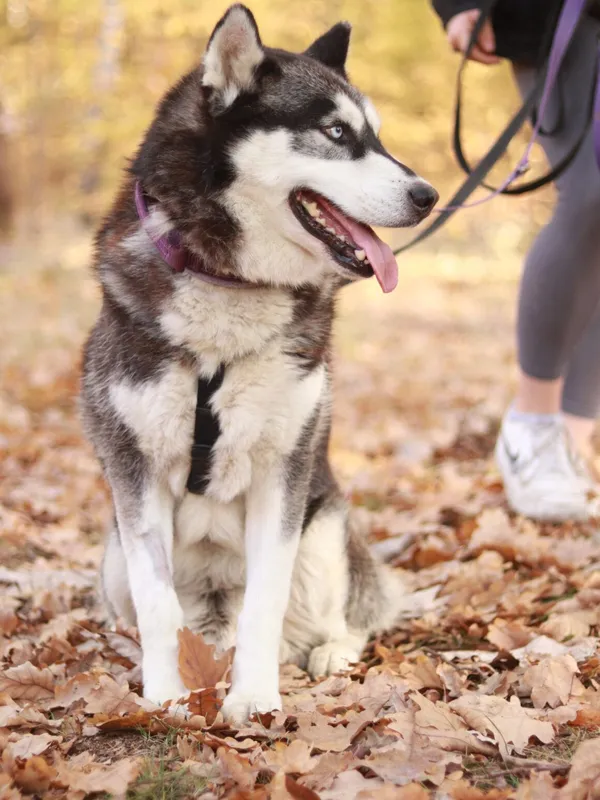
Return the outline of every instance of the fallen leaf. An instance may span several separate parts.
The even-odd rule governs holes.
[[[589,800],[600,796],[600,738],[585,741],[579,745],[573,757],[567,785],[562,790],[560,794],[560,800]]]
[[[224,653],[219,659],[215,658],[215,646],[206,644],[201,634],[195,634],[187,627],[178,631],[179,649],[179,672],[185,686],[191,690],[204,689],[216,686],[220,682],[225,681],[233,660],[233,648]]]
[[[513,696],[509,702],[500,697],[469,694],[454,700],[448,705],[465,720],[468,725],[483,734],[491,737],[497,742],[501,755],[506,756],[513,752],[523,753],[529,742],[530,738],[535,737],[541,742],[547,744],[554,740],[555,732],[551,723],[537,718],[538,712],[531,709],[522,708],[517,697]]]
[[[222,701],[218,698],[214,686],[200,691],[192,692],[186,702],[190,714],[204,717],[208,726],[213,724],[222,705]]]
[[[491,745],[481,741],[469,731],[465,722],[459,713],[454,713],[448,704],[441,702],[434,703],[422,695],[414,694],[411,699],[420,707],[415,716],[416,730],[427,740],[444,750],[459,752],[476,752],[488,755],[493,755],[495,751]]]
[[[273,748],[264,752],[263,756],[266,766],[275,771],[281,770],[285,773],[298,774],[303,775],[309,772],[319,764],[319,757],[311,756],[311,747],[303,740],[296,739],[288,745],[282,742],[276,742]]]
[[[120,758],[114,765],[99,764],[93,761],[90,753],[83,753],[67,761],[61,760],[57,765],[56,781],[75,792],[82,792],[86,794],[99,793],[107,793],[116,800],[125,797],[128,788],[138,775],[141,768],[141,759]]]
[[[62,737],[50,735],[45,733],[36,735],[30,734],[23,735],[17,740],[8,744],[6,749],[10,758],[15,759],[27,759],[33,756],[39,755],[46,751],[52,743],[62,741]]]
[[[48,699],[54,695],[55,677],[49,669],[38,669],[30,661],[21,665],[9,668],[0,673],[0,691],[8,694],[11,698],[30,701],[35,701]]]
[[[88,673],[81,673],[74,676],[63,685],[56,686],[55,691],[55,700],[49,705],[53,708],[69,708],[76,702],[88,696],[91,690],[99,687],[100,676]]]
[[[148,710],[156,708],[151,702],[131,691],[127,683],[121,685],[111,677],[103,674],[99,679],[97,687],[90,690],[86,697],[85,712],[89,714],[100,714],[112,716],[121,716],[137,712],[141,709]]]
[[[317,791],[330,788],[337,776],[341,773],[347,770],[354,758],[351,752],[346,751],[341,753],[331,752],[324,753],[308,774],[299,779],[302,784]]]
[[[254,787],[259,770],[257,766],[252,765],[246,758],[224,748],[219,748],[217,753],[220,765],[224,776],[231,778],[238,785],[244,789],[251,789]]]
[[[560,642],[570,639],[588,636],[592,625],[596,624],[597,620],[597,615],[596,611],[586,610],[579,610],[571,613],[559,614],[554,614],[540,626],[540,631],[544,634],[550,636]]]
[[[115,632],[108,631],[104,635],[109,646],[122,657],[126,658],[135,665],[141,665],[142,657],[142,651],[141,646],[137,640],[131,635],[126,634],[122,632]]]
[[[319,796],[321,800],[349,800],[357,797],[359,793],[364,793],[363,796],[369,797],[371,793],[384,785],[380,779],[376,778],[365,779],[361,774],[355,770],[349,770],[338,775],[330,788],[321,792]]]
[[[518,787],[516,796],[516,800],[559,800],[560,792],[554,785],[553,777],[550,772],[533,772],[528,779],[523,780]]]
[[[535,633],[520,622],[514,621],[507,621],[501,618],[496,618],[490,626],[486,638],[489,641],[500,650],[510,651],[528,644],[535,637]]]
[[[378,788],[361,791],[356,796],[356,800],[428,800],[430,797],[430,792],[418,783],[412,783],[404,786],[385,785]]]
[[[298,728],[296,736],[312,746],[324,752],[340,752],[348,748],[353,741],[366,727],[374,722],[372,714],[367,710],[358,714],[346,725],[339,724],[331,725],[326,718],[317,713],[307,714],[299,714],[297,718]]]
[[[56,776],[56,770],[41,756],[33,756],[25,760],[20,759],[16,760],[11,764],[5,757],[3,753],[3,762],[5,767],[16,785],[20,788],[28,792],[39,794],[43,796]]]
[[[567,704],[572,694],[576,688],[584,689],[575,676],[579,671],[575,659],[567,654],[556,658],[546,658],[536,665],[529,667],[525,672],[522,679],[522,685],[530,691],[533,704],[537,708],[542,708],[547,705],[553,708],[559,705]]]
[[[445,777],[446,767],[449,763],[460,763],[461,757],[443,751],[429,743],[427,738],[423,736],[408,743],[400,743],[387,747],[378,749],[367,758],[363,759],[360,763],[376,774],[385,781],[398,785],[429,781],[435,785],[439,785]]]

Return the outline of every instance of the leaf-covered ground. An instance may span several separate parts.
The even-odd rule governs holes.
[[[331,800],[450,799],[586,800],[600,795],[600,650],[600,538],[596,524],[552,526],[517,519],[507,511],[491,455],[500,415],[510,396],[514,270],[503,263],[416,257],[402,264],[404,277],[393,298],[382,298],[373,285],[350,289],[343,301],[337,339],[336,418],[332,453],[336,470],[374,547],[406,574],[414,615],[367,647],[363,661],[349,674],[314,683],[298,668],[283,668],[284,711],[257,719],[241,732],[227,727],[218,711],[228,664],[213,664],[211,650],[185,631],[182,635],[182,666],[189,683],[206,690],[194,693],[186,717],[176,709],[157,709],[140,697],[140,650],[135,630],[107,627],[94,587],[110,502],[97,463],[81,435],[76,406],[78,349],[98,303],[91,282],[69,266],[83,258],[62,246],[61,269],[17,270],[0,278],[0,798],[45,797],[209,798]]]

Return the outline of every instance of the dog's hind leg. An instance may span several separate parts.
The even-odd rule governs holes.
[[[284,625],[284,635],[291,660],[306,668],[315,677],[331,674],[347,668],[350,663],[358,662],[367,640],[368,629],[363,626],[349,626],[347,618],[347,604],[351,583],[347,542],[348,535],[346,505],[336,489],[332,488],[331,492],[319,499],[319,507],[303,532],[295,568],[290,602]]]
[[[337,672],[360,660],[369,635],[392,624],[397,613],[401,588],[399,578],[373,557],[364,538],[348,524],[346,503],[335,488],[321,498],[321,505],[303,532],[295,567],[290,602],[284,625],[284,635],[287,647],[284,653],[293,661],[306,668],[315,678]]]
[[[122,549],[125,557],[130,590],[139,629],[143,653],[142,668],[145,696],[159,704],[169,699],[176,700],[187,693],[178,673],[178,647],[177,630],[183,626],[183,613],[175,591],[173,577],[173,497],[169,489],[147,479],[139,488],[125,487],[122,481],[112,482],[115,507]]]

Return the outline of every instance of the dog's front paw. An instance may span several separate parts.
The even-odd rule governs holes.
[[[281,696],[277,690],[271,693],[265,692],[247,692],[240,690],[232,689],[226,697],[222,707],[222,712],[226,720],[233,725],[239,727],[246,723],[253,714],[262,714],[276,710],[281,710],[282,706]]]
[[[335,641],[331,641],[317,647],[311,651],[308,663],[308,671],[313,678],[317,678],[345,670],[349,669],[349,665],[360,660],[360,653],[346,642]]]
[[[230,447],[220,449],[216,447],[210,475],[210,482],[207,488],[207,495],[222,503],[228,503],[247,490],[250,485],[252,472],[252,465],[250,457],[247,452],[238,451]]]
[[[184,685],[177,671],[159,672],[149,669],[144,672],[144,697],[150,700],[154,703],[160,706],[167,701],[171,701],[175,702],[189,695],[190,691]]]

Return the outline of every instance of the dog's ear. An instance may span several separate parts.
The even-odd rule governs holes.
[[[250,89],[253,85],[256,69],[264,59],[265,55],[255,19],[250,10],[242,4],[235,4],[230,7],[216,26],[210,38],[203,60],[204,69],[202,83],[206,90],[211,107],[215,110],[223,110],[229,106],[242,91]]]
[[[317,60],[346,77],[345,64],[348,54],[351,26],[349,22],[339,22],[316,40],[305,52],[305,54]]]

